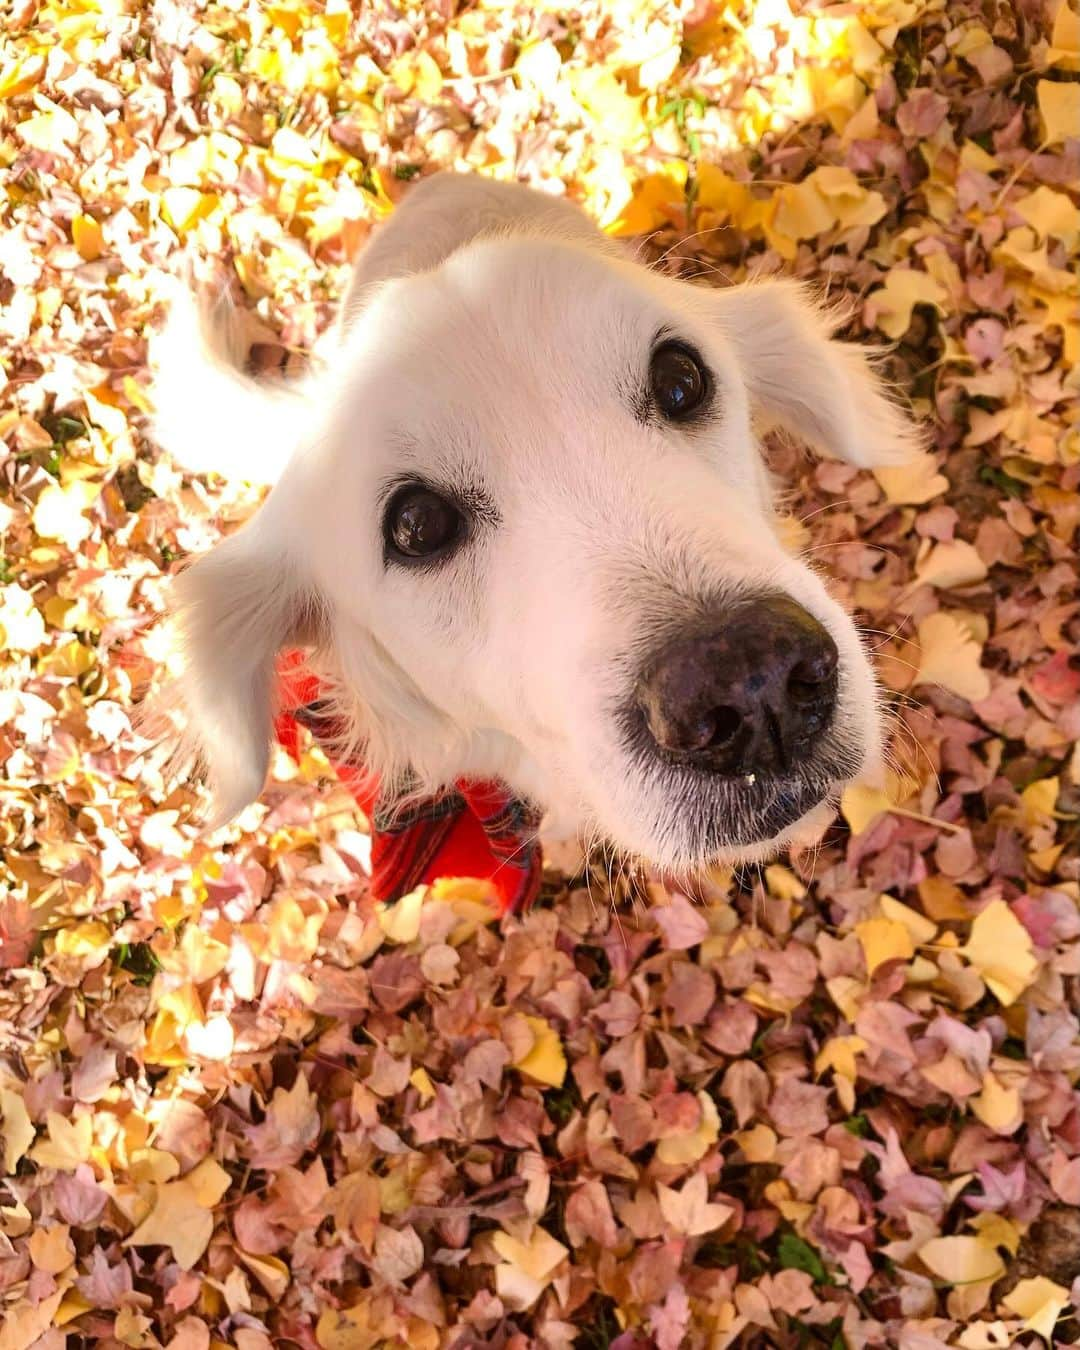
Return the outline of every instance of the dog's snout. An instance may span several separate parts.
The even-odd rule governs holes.
[[[785,773],[806,757],[831,720],[836,701],[838,650],[828,631],[802,607],[787,597],[770,595],[744,604],[716,627],[671,641],[641,676],[635,696],[657,748],[695,767],[720,774]]]

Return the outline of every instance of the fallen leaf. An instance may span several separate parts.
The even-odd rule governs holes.
[[[1053,1339],[1054,1327],[1071,1301],[1070,1291],[1044,1276],[1024,1278],[1004,1297],[1003,1302],[1012,1312],[1025,1319],[1025,1330],[1034,1331],[1050,1344]]]
[[[1010,1006],[1032,982],[1038,970],[1038,962],[1033,953],[1031,937],[1004,900],[995,899],[978,914],[973,922],[968,942],[959,949],[977,970],[1002,1005]]]
[[[913,682],[917,684],[936,684],[973,702],[988,698],[991,688],[989,676],[981,666],[981,649],[961,621],[952,614],[940,612],[930,615],[918,625],[918,639],[920,650],[920,663]]]
[[[565,1079],[567,1070],[566,1058],[558,1033],[542,1018],[526,1016],[526,1020],[533,1033],[533,1043],[527,1053],[512,1063],[519,1071],[553,1088],[561,1087]]]
[[[919,1260],[936,1276],[949,1284],[960,1286],[1000,1278],[1005,1272],[1005,1267],[996,1249],[980,1237],[965,1235],[935,1237],[918,1249]]]
[[[152,1211],[126,1240],[125,1245],[146,1246],[160,1245],[170,1247],[180,1269],[189,1270],[194,1266],[206,1249],[214,1228],[214,1207],[232,1184],[229,1174],[212,1159],[207,1158],[182,1179],[156,1185],[156,1195]]]

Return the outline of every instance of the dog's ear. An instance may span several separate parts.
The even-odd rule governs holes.
[[[283,647],[318,645],[327,626],[323,607],[289,560],[265,506],[249,524],[182,572],[174,582],[174,622],[180,648],[181,672],[170,695],[184,725],[181,755],[205,769],[213,800],[212,825],[225,823],[260,795],[268,771],[274,709],[276,657]]]
[[[797,282],[761,281],[715,293],[719,321],[739,357],[755,415],[764,430],[779,426],[821,453],[861,467],[870,468],[903,463],[921,448],[920,435],[906,414],[886,393],[886,386],[872,365],[872,350],[835,340],[834,335],[843,315],[828,312],[812,301]]]

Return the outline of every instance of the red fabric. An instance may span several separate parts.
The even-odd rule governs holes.
[[[378,899],[392,902],[415,887],[445,877],[473,877],[493,882],[503,913],[528,907],[538,894],[541,870],[540,850],[535,838],[536,816],[500,783],[461,779],[452,790],[399,814],[381,801],[378,778],[359,766],[330,759],[333,766],[372,824],[372,892]],[[288,652],[279,661],[279,712],[275,720],[275,733],[280,743],[295,758],[299,755],[300,725],[308,726],[326,750],[333,728],[324,720],[325,738],[320,735],[319,702],[322,692],[318,679],[305,669],[301,652]]]

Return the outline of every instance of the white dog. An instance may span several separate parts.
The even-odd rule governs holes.
[[[832,326],[791,282],[712,290],[656,274],[601,235],[573,205],[526,189],[466,176],[438,175],[415,187],[363,253],[344,303],[338,343],[325,368],[292,385],[258,385],[229,364],[229,338],[181,309],[157,349],[157,436],[185,467],[275,485],[253,520],[179,577],[178,617],[188,660],[179,695],[224,821],[259,795],[268,769],[275,656],[284,645],[309,647],[366,762],[389,782],[436,787],[464,775],[500,779],[527,801],[562,812],[560,821],[670,869],[760,859],[828,822],[842,784],[878,765],[882,747],[874,677],[855,626],[808,565],[788,554],[779,537],[756,434],[780,425],[822,452],[863,467],[898,462],[915,446],[913,428],[886,396],[862,350],[831,340]]]

